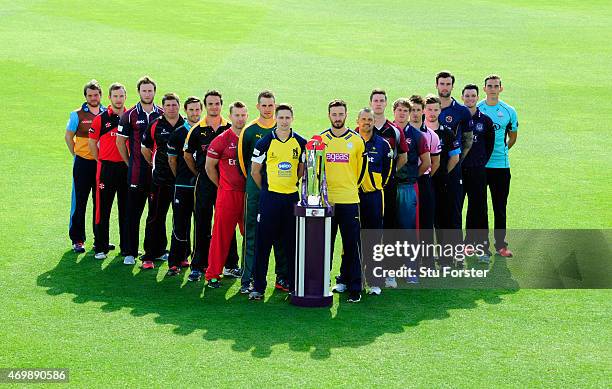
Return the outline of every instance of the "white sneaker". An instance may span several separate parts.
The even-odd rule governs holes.
[[[161,256],[157,258],[156,259],[156,260],[163,261],[168,261],[169,255],[170,254],[166,253]]]
[[[347,286],[346,285],[341,283],[337,283],[332,289],[332,292],[337,293],[343,293],[347,290]]]
[[[380,287],[375,286],[370,288],[369,293],[371,295],[380,295],[381,293],[382,292]]]
[[[98,253],[95,253],[94,258],[98,260],[103,260],[107,258],[107,257],[106,253],[102,252]]]
[[[387,277],[385,280],[385,286],[388,288],[397,288],[397,283],[395,277]]]
[[[130,255],[131,256],[128,256],[124,257],[123,264],[126,265],[134,265],[135,263],[135,257]]]

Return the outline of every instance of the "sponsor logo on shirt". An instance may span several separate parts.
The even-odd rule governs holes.
[[[137,119],[136,124],[144,124],[145,122],[145,120],[138,120]]]
[[[445,119],[445,120],[447,123],[451,123],[453,121],[453,117],[449,115],[450,116],[446,116]]]
[[[83,120],[82,119],[81,124],[91,124],[92,122],[92,120]]]
[[[283,171],[287,171],[291,169],[292,165],[290,162],[280,162],[278,165],[278,169]]]
[[[348,163],[349,161],[349,154],[347,153],[327,153],[326,156],[326,161],[332,163]]]

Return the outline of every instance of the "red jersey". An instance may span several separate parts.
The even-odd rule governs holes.
[[[98,160],[103,161],[122,162],[123,160],[116,146],[117,128],[121,117],[113,111],[111,106],[109,104],[107,111],[101,113],[93,119],[89,133],[89,138],[94,139],[98,141]]]
[[[207,156],[219,160],[219,190],[236,191],[245,192],[246,179],[242,174],[238,161],[237,147],[239,138],[230,127],[212,141],[208,147]]]

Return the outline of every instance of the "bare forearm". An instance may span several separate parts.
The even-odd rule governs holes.
[[[171,170],[173,175],[176,177],[177,173],[177,157],[175,156],[168,156],[168,160],[169,166]]]
[[[88,143],[90,151],[92,155],[95,160],[98,160],[98,151],[97,140],[91,139],[89,139]]]
[[[260,190],[262,187],[261,165],[261,164],[256,163],[254,161],[252,164],[251,175],[255,183]]]
[[[67,131],[65,135],[65,141],[69,151],[73,156],[75,155],[74,148],[75,144],[74,139],[74,133]]]
[[[510,132],[509,134],[508,145],[508,149],[512,148],[515,143],[516,143],[517,137],[517,132]]]
[[[219,185],[219,174],[217,168],[217,164],[209,163],[208,159],[205,166],[205,169],[206,173],[211,181],[218,187]]]
[[[144,157],[147,162],[151,165],[152,163],[152,154],[151,150],[145,147],[142,147],[141,149],[143,157]]]
[[[396,171],[399,171],[407,162],[407,153],[403,153],[398,156],[396,167]]]
[[[129,156],[127,148],[125,141],[125,137],[117,136],[116,142],[117,148],[125,164],[128,165],[129,161]]]
[[[457,164],[459,160],[459,155],[453,155],[449,160],[447,164],[447,172],[449,173],[454,169]]]
[[[440,165],[440,160],[439,156],[433,156],[432,159],[432,163],[430,175],[433,176],[436,172],[438,169]]]
[[[420,156],[419,157],[421,161],[421,165],[420,166],[419,165],[418,176],[422,176],[431,166],[431,158],[429,152],[428,152],[426,153],[425,153]]]
[[[184,158],[187,166],[192,173],[196,176],[198,175],[198,170],[197,172],[195,161],[192,154],[185,152],[184,154]]]

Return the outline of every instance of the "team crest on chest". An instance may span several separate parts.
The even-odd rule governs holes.
[[[445,119],[445,120],[447,123],[451,123],[453,121],[453,117],[449,115],[450,116],[446,116]]]

